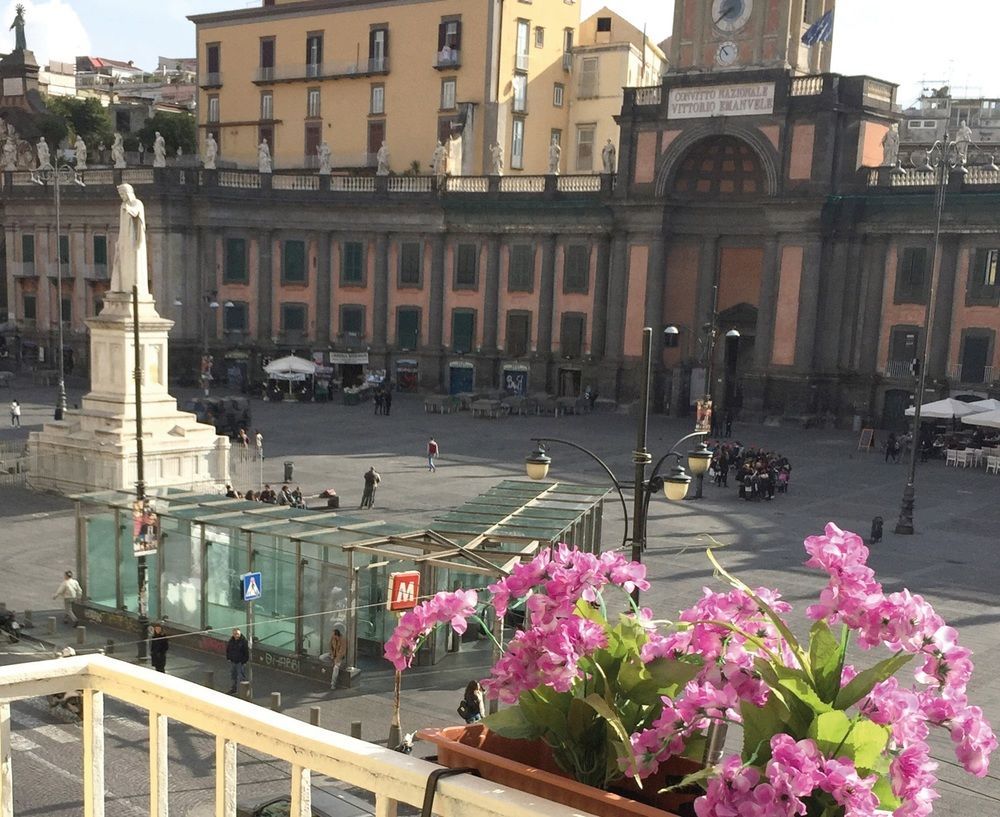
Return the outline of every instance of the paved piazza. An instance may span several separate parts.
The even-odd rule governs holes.
[[[976,653],[977,673],[969,696],[986,711],[995,728],[1000,726],[1000,666],[997,545],[1000,528],[1000,478],[974,470],[946,469],[941,461],[919,467],[917,486],[917,536],[903,537],[892,534],[906,467],[884,463],[881,455],[857,453],[857,435],[848,432],[735,425],[734,438],[783,453],[793,464],[790,492],[770,502],[747,503],[738,499],[736,489],[705,485],[705,500],[671,504],[664,499],[653,501],[646,558],[654,588],[642,600],[663,617],[694,600],[703,585],[714,583],[703,549],[708,534],[726,545],[719,558],[749,583],[778,587],[800,612],[822,585],[820,574],[803,568],[802,538],[831,521],[867,535],[873,515],[886,518],[885,540],[873,548],[872,563],[887,589],[906,587],[927,597]],[[372,406],[252,402],[254,421],[265,437],[264,480],[280,485],[284,460],[294,461],[296,481],[307,495],[335,486],[345,509],[354,512],[360,499],[363,472],[373,463],[383,476],[372,517],[425,525],[437,512],[457,505],[501,479],[522,475],[532,436],[561,436],[598,451],[622,478],[629,479],[636,421],[627,413],[558,418],[514,417],[498,420],[474,419],[468,414],[427,415],[418,396],[397,395],[390,417],[374,416]],[[73,521],[66,502],[16,489],[0,488],[5,571],[0,599],[13,608],[52,609],[51,594],[72,551]],[[283,677],[268,681],[285,685],[289,713],[305,719],[309,705],[323,702],[325,724],[346,731],[352,717],[364,717],[366,739],[384,740],[391,683],[388,673],[372,673],[358,692],[337,693],[352,698],[349,714],[318,690]],[[458,691],[476,668],[445,665],[416,674],[404,686],[404,728],[452,723]],[[933,746],[940,768],[942,798],[934,814],[959,817],[1000,812],[1000,768],[983,780],[972,779],[958,769],[944,734]],[[603,476],[582,454],[553,446],[553,478],[600,484]],[[689,429],[689,422],[656,415],[650,421],[649,447],[656,458]],[[17,388],[17,395],[25,405],[24,431],[51,416],[49,390]],[[622,534],[618,503],[606,503],[605,544],[613,547]],[[423,453],[427,438],[433,435],[442,447],[438,473],[427,473]],[[203,659],[171,652],[178,673],[196,675]],[[854,658],[861,667],[872,658],[861,653]],[[0,439],[10,439],[18,433],[4,428]]]

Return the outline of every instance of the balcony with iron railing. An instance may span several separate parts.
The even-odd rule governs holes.
[[[994,374],[994,367],[990,366],[976,365],[973,366],[960,364],[950,364],[948,368],[948,378],[955,383],[959,383],[969,385],[980,385],[992,383],[995,379]]]
[[[885,377],[895,379],[908,379],[913,380],[914,374],[911,368],[912,364],[912,360],[889,360],[883,368],[882,373]]]
[[[456,49],[450,49],[446,50],[442,49],[442,51],[437,53],[435,57],[434,67],[439,70],[444,70],[458,68],[461,66],[461,51]]]
[[[253,83],[260,85],[305,81],[369,76],[389,73],[389,61],[384,56],[366,59],[354,60],[328,61],[321,63],[303,63],[265,67],[258,67],[255,72]]]
[[[210,72],[200,75],[199,80],[199,86],[204,89],[211,88],[221,87],[223,83],[223,76],[221,72]]]
[[[375,815],[395,815],[400,805],[421,808],[431,774],[440,769],[438,765],[312,725],[187,681],[101,655],[89,655],[0,667],[0,817],[13,816],[13,797],[25,768],[17,762],[20,749],[11,732],[11,705],[42,696],[82,691],[82,723],[79,733],[82,761],[79,767],[59,770],[79,777],[83,796],[77,812],[89,817],[104,815],[107,804],[119,810],[124,799],[134,812],[165,817],[172,793],[190,803],[191,792],[171,786],[169,734],[175,727],[180,735],[202,734],[214,741],[214,752],[201,763],[207,775],[214,766],[214,782],[208,786],[215,803],[213,814],[235,816],[238,775],[263,762],[289,764],[281,778],[287,781],[293,817],[309,817],[312,813],[313,778],[320,775],[373,796]],[[425,813],[447,817],[586,817],[582,812],[463,773],[434,780],[433,807]],[[129,752],[146,752],[150,774],[143,785],[136,781],[136,790],[144,792],[128,799],[108,792],[104,781],[108,756],[118,751],[106,737],[105,707],[111,699],[139,709],[143,717],[132,722],[147,733],[147,740],[131,742]],[[240,766],[240,753],[254,753]]]

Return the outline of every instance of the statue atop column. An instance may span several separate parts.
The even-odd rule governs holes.
[[[447,150],[444,146],[441,141],[438,141],[433,153],[431,162],[432,174],[438,178],[439,182],[447,175],[448,169],[448,161]]]
[[[956,149],[960,160],[962,164],[967,163],[969,146],[972,141],[972,132],[967,124],[966,120],[961,120],[956,136],[955,143]]]
[[[332,153],[329,144],[324,140],[317,146],[318,166],[318,171],[320,175],[328,175],[331,173],[332,159]]]
[[[882,139],[883,156],[882,165],[884,166],[895,167],[897,163],[900,140],[897,123],[892,123]]]
[[[502,145],[498,143],[494,143],[490,148],[491,163],[492,175],[497,176],[503,176],[504,168],[504,150]]]
[[[166,167],[166,152],[165,141],[160,132],[155,132],[153,148],[154,155],[153,164],[153,168],[161,168]]]
[[[216,164],[218,153],[218,144],[213,134],[209,132],[206,137],[205,153],[203,163],[204,169],[209,170],[216,170]]]
[[[380,176],[388,176],[390,172],[389,164],[390,160],[390,155],[385,141],[383,141],[376,155],[377,163],[377,169],[376,174]]]
[[[113,143],[111,148],[111,152],[113,163],[115,169],[124,169],[127,165],[122,135],[119,133],[115,133]]]
[[[39,138],[36,148],[39,170],[48,170],[52,169],[50,151],[49,147],[44,136]]]
[[[614,174],[616,166],[616,149],[612,139],[609,138],[602,150],[602,154],[603,170],[605,174]]]
[[[26,50],[25,27],[25,9],[22,4],[18,4],[15,9],[16,14],[14,20],[9,30],[15,30],[15,41],[14,50]]]
[[[75,156],[75,169],[79,172],[87,169],[87,147],[81,135],[77,135],[74,146]]]
[[[551,175],[559,175],[560,171],[561,148],[554,136],[549,146],[548,173]]]
[[[2,169],[5,171],[15,171],[17,168],[17,140],[15,135],[8,133],[4,139],[2,149]]]
[[[258,171],[261,173],[272,173],[272,163],[270,151],[267,140],[265,137],[258,146]]]
[[[129,184],[120,184],[117,189],[122,200],[120,211],[119,230],[110,285],[111,292],[130,294],[133,286],[137,286],[139,297],[148,296],[148,276],[144,206],[142,202],[136,198],[133,187]]]

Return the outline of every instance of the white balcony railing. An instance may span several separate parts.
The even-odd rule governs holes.
[[[639,87],[635,88],[635,104],[640,106],[655,105],[659,105],[662,97],[661,86],[649,86],[647,87]]]
[[[964,366],[961,364],[951,364],[948,368],[948,375],[950,380],[961,383],[974,384],[985,384],[994,382],[994,369],[990,366]]]
[[[435,68],[456,68],[461,66],[461,50],[450,49],[448,52],[438,52],[435,58]]]
[[[399,804],[422,806],[427,778],[439,766],[312,725],[192,683],[98,654],[0,667],[0,817],[13,817],[11,790],[18,785],[16,754],[10,731],[11,702],[79,689],[83,691],[82,763],[78,771],[82,781],[83,817],[98,817],[105,813],[105,697],[121,700],[148,713],[149,815],[167,815],[170,792],[168,731],[172,722],[203,732],[215,738],[215,815],[236,815],[237,747],[242,747],[290,765],[291,817],[310,817],[313,772],[374,794],[376,815],[395,815]],[[583,817],[581,812],[465,774],[439,780],[432,813],[441,817],[536,817]]]
[[[519,53],[515,55],[515,69],[519,71],[527,71],[529,62],[529,53]]]
[[[883,373],[888,378],[904,379],[906,378],[913,379],[914,376],[911,370],[911,361],[907,360],[889,360],[885,365]]]
[[[824,77],[820,75],[814,75],[810,76],[799,77],[792,80],[790,91],[790,96],[810,96],[822,94],[824,86]]]

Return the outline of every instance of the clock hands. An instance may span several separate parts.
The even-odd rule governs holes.
[[[736,0],[727,0],[722,7],[719,17],[715,20],[715,24],[717,24],[722,20],[729,16],[733,11],[737,9],[737,5]]]

